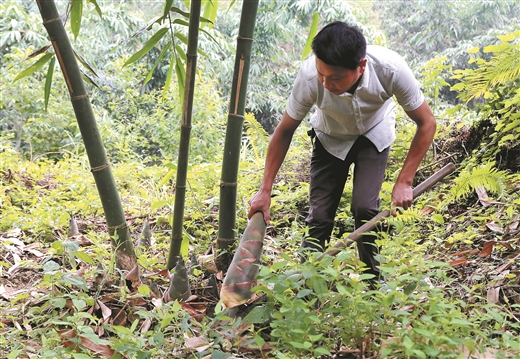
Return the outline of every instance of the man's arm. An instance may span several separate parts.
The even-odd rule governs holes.
[[[413,191],[411,187],[415,174],[422,160],[426,154],[433,140],[436,130],[436,121],[432,111],[426,101],[415,110],[406,112],[409,117],[418,125],[402,168],[392,191],[392,203],[393,207],[400,207],[407,209],[411,206],[413,199]],[[391,213],[395,215],[395,209]]]
[[[284,160],[292,139],[294,133],[301,122],[292,118],[285,111],[281,120],[274,132],[268,146],[267,154],[265,163],[264,174],[260,189],[250,200],[250,209],[248,215],[249,219],[256,211],[263,211],[265,223],[269,224],[270,218],[269,207],[270,209],[272,187],[274,182],[275,177]]]

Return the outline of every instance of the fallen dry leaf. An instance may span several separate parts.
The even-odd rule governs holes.
[[[469,264],[468,260],[465,258],[462,258],[454,260],[450,262],[449,261],[449,265],[453,267],[465,265]]]
[[[434,212],[436,209],[435,207],[428,205],[424,206],[419,212],[421,215],[425,216]]]
[[[486,223],[486,227],[490,230],[497,233],[503,233],[503,231],[504,231],[502,227],[498,225],[492,220],[491,220]]]
[[[95,307],[95,309],[100,309],[102,314],[103,321],[104,323],[108,323],[112,313],[112,310],[109,308],[102,302],[98,300],[96,300]]]
[[[487,299],[488,303],[493,304],[495,304],[499,302],[499,297],[500,287],[492,287],[494,288],[489,288],[487,291]]]
[[[190,349],[192,349],[200,353],[210,348],[213,344],[213,342],[209,342],[205,339],[198,337],[191,337],[193,338],[188,338],[185,342],[185,346]]]
[[[79,346],[81,346],[95,353],[99,356],[107,358],[113,356],[115,352],[109,345],[105,344],[96,344],[91,340],[87,338],[80,336]],[[57,330],[58,333],[62,339],[63,344],[67,347],[74,348],[78,345],[76,340],[72,341],[70,340],[78,337],[76,331],[69,329],[65,329],[63,330]]]

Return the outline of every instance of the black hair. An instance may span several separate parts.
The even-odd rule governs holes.
[[[351,70],[355,70],[361,61],[366,55],[366,39],[359,28],[340,21],[335,21],[322,28],[312,41],[312,49],[315,56],[328,65],[335,66],[339,66]]]

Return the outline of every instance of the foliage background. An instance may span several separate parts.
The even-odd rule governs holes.
[[[344,251],[338,258],[300,264],[297,255],[307,208],[309,141],[303,125],[299,128],[274,189],[271,224],[265,243],[259,291],[270,299],[245,321],[229,322],[215,299],[204,306],[205,319],[199,322],[176,302],[158,306],[151,291],[154,285],[164,291],[169,281],[157,273],[164,268],[171,222],[181,106],[175,83],[164,93],[168,63],[157,66],[149,83],[143,81],[161,52],[158,47],[137,63],[122,66],[154,33],[142,30],[162,11],[163,2],[99,2],[103,15],[101,19],[90,2],[85,3],[81,34],[72,44],[97,74],[84,69],[94,84],[87,86],[136,243],[145,218],[151,219],[155,244],[139,253],[140,268],[150,280],[139,293],[128,293],[114,269],[100,205],[63,79],[57,70],[47,110],[43,97],[46,68],[14,82],[15,77],[38,59],[27,57],[48,43],[35,3],[26,1],[0,3],[0,239],[1,306],[0,353],[9,359],[22,355],[81,358],[95,356],[95,350],[111,348],[118,355],[135,358],[166,357],[172,353],[189,357],[245,355],[259,357],[330,357],[350,348],[364,354],[399,357],[461,357],[464,350],[502,357],[518,357],[519,314],[518,217],[520,203],[518,171],[519,35],[519,1],[449,2],[415,0],[360,2],[330,1],[261,1],[254,44],[238,189],[237,237],[246,225],[247,202],[260,183],[268,137],[281,114],[297,68],[313,12],[318,10],[322,24],[339,18],[360,25],[370,42],[390,47],[405,55],[424,87],[439,122],[438,135],[415,180],[421,181],[449,160],[459,165],[452,179],[418,199],[413,209],[390,221],[394,230],[380,234],[381,257],[388,280],[388,291],[366,291],[354,251]],[[206,257],[216,237],[220,166],[241,2],[221,1],[215,25],[200,40],[202,52],[197,76],[186,208],[185,235],[190,245],[184,249],[185,260]],[[383,208],[389,204],[392,185],[414,130],[402,112],[382,194]],[[333,241],[343,239],[354,229],[349,207],[349,182],[339,207]],[[202,264],[191,264],[194,291],[202,301],[209,274]],[[78,246],[66,236],[71,214],[91,244]],[[92,339],[97,346],[86,346],[82,340],[70,349],[59,330],[72,328],[79,337]],[[109,320],[87,310],[103,298],[112,310]],[[114,322],[117,313],[124,313],[125,322]],[[480,87],[485,92],[471,95],[468,90]],[[225,322],[224,329],[215,330],[214,324]],[[67,4],[59,1],[60,10],[65,12]],[[140,305],[127,305],[142,297]]]

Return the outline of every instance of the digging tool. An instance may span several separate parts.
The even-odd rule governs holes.
[[[386,210],[381,212],[370,220],[365,223],[354,231],[343,241],[337,243],[330,249],[325,252],[325,254],[333,256],[337,254],[361,238],[363,234],[372,231],[381,221],[390,216],[390,210]],[[455,166],[452,162],[443,167],[438,171],[429,177],[413,189],[413,197],[414,199],[454,171]]]

